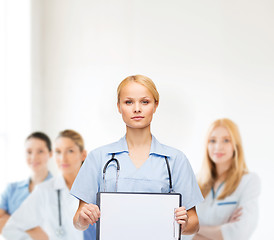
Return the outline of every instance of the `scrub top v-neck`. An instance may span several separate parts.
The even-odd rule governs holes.
[[[201,193],[191,166],[185,155],[180,151],[174,148],[159,143],[156,138],[152,135],[152,142],[148,159],[144,162],[140,168],[136,168],[129,156],[128,148],[125,135],[119,141],[96,149],[89,153],[75,180],[70,193],[85,202],[96,204],[96,196],[97,192],[104,191],[103,170],[106,162],[110,160],[113,153],[120,164],[120,169],[117,187],[117,192],[134,192],[169,193],[169,177],[165,160],[165,157],[167,157],[170,167],[173,186],[173,190],[182,195],[182,204],[187,210],[195,206],[203,200]],[[116,162],[112,161],[107,168],[105,177],[106,191],[111,192],[116,192],[116,182],[117,166]]]

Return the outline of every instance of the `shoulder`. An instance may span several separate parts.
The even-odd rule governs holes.
[[[261,181],[259,177],[256,173],[252,172],[250,172],[244,175],[243,176],[241,180],[241,185],[243,185],[245,187],[249,186],[253,188],[256,187],[260,187]]]
[[[236,193],[240,195],[251,195],[249,194],[255,195],[259,195],[261,191],[261,181],[259,177],[256,173],[252,172],[245,174],[242,178],[239,185],[236,190]]]
[[[40,183],[35,187],[36,191],[39,190],[39,191],[41,190],[45,191],[43,190],[52,189],[54,186],[55,181],[56,183],[56,177],[51,177],[51,178],[46,181],[45,181],[41,183]]]
[[[243,185],[248,185],[253,184],[257,183],[255,184],[260,184],[260,180],[259,176],[255,173],[254,172],[250,172],[244,175],[243,176],[241,180],[241,183],[243,183]]]
[[[165,151],[166,152],[172,157],[175,158],[187,159],[187,158],[184,153],[180,150],[176,148],[166,145],[162,144],[163,148]]]
[[[97,154],[102,153],[100,154],[105,153],[111,153],[117,151],[117,149],[119,146],[119,141],[118,141],[111,143],[101,146],[97,148],[96,148],[89,153]]]
[[[188,160],[185,154],[180,150],[176,148],[163,144],[159,142],[158,141],[159,149],[159,154],[166,156],[172,161],[187,161],[188,163]]]
[[[99,147],[89,152],[87,159],[91,159],[94,158],[98,160],[101,159],[103,159],[108,156],[114,153],[116,154],[128,151],[127,144],[124,136],[121,139],[115,142],[105,145]]]
[[[21,189],[24,189],[28,187],[29,185],[29,180],[27,179],[28,180],[23,180],[9,183],[7,186],[5,191],[8,192],[12,193]]]
[[[164,156],[170,157],[171,159],[178,158],[186,158],[185,154],[181,151],[175,148],[161,143],[153,136],[152,135],[151,153],[152,153]]]

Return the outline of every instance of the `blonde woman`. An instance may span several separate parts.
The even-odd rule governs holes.
[[[121,82],[117,90],[117,106],[120,113],[126,126],[126,135],[116,142],[99,148],[90,152],[81,169],[72,187],[71,193],[80,200],[79,207],[74,218],[74,226],[80,230],[86,230],[91,223],[93,229],[95,229],[95,224],[100,216],[100,211],[96,203],[96,193],[101,190],[124,192],[150,192],[167,193],[170,191],[169,178],[167,168],[168,162],[170,166],[174,192],[182,193],[183,199],[183,207],[178,208],[175,213],[177,222],[181,225],[182,234],[191,234],[196,232],[199,227],[199,223],[196,213],[195,206],[203,200],[201,193],[190,165],[187,158],[182,152],[178,150],[159,143],[151,133],[150,128],[151,121],[159,103],[159,95],[155,85],[150,78],[142,75],[136,75],[128,77]],[[115,180],[115,163],[107,165],[108,176],[103,180],[102,174],[105,164],[115,157],[121,164],[119,179]],[[130,238],[138,239],[139,234],[136,230]],[[94,234],[91,240],[96,240],[96,235]],[[121,240],[126,237],[121,234]]]
[[[78,205],[78,201],[73,197],[69,193],[74,180],[86,156],[86,152],[84,148],[84,141],[80,134],[72,130],[66,130],[61,132],[60,132],[55,142],[54,154],[56,162],[61,174],[37,186],[33,192],[20,207],[11,217],[3,230],[3,235],[8,240],[20,239],[48,240],[57,240],[61,239],[72,240],[83,240],[83,232],[78,231],[73,227],[72,220],[73,217]],[[41,231],[33,231],[39,227]]]
[[[245,160],[240,134],[238,128],[235,123],[228,119],[218,119],[211,124],[206,139],[206,147],[204,160],[198,182],[205,200],[205,201],[198,205],[197,210],[200,223],[200,229],[193,239],[198,240],[204,240],[208,239],[217,240],[244,240],[249,239],[256,227],[258,220],[258,199],[260,192],[260,181],[257,175],[248,171]]]

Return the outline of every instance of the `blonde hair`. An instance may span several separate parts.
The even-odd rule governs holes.
[[[117,98],[118,104],[120,101],[120,95],[122,88],[130,82],[135,82],[140,84],[146,87],[152,94],[156,104],[160,103],[159,102],[159,94],[156,88],[156,86],[153,81],[149,78],[143,75],[131,75],[133,76],[129,76],[122,81],[119,85],[117,89]]]
[[[210,159],[208,151],[208,146],[209,138],[213,130],[217,127],[225,127],[228,131],[231,138],[234,151],[232,163],[230,168],[227,172],[226,179],[225,178],[224,188],[218,199],[223,199],[231,194],[235,191],[238,186],[243,175],[247,173],[248,171],[245,161],[241,138],[237,125],[229,119],[223,118],[224,119],[219,119],[215,121],[211,124],[209,128],[206,136],[205,151],[204,158],[202,166],[201,173],[199,176],[198,182],[202,193],[205,198],[209,192],[214,185],[214,184],[217,179],[217,172],[215,163]]]
[[[70,138],[79,148],[81,153],[82,152],[83,152],[85,148],[84,147],[84,141],[81,135],[77,132],[73,130],[68,129],[63,131],[62,131],[58,134],[57,138],[63,137]]]

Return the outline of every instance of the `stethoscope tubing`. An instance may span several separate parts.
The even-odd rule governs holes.
[[[62,225],[61,209],[60,192],[60,189],[57,190],[58,202],[58,211],[59,223],[59,227],[63,226]]]
[[[120,167],[119,161],[115,158],[114,159],[115,153],[113,153],[112,156],[113,157],[109,160],[108,160],[103,169],[103,176],[104,188],[104,192],[106,191],[106,187],[105,178],[107,168],[109,164],[113,161],[117,162],[116,163],[117,168],[116,177],[116,187],[115,191],[117,192],[118,188],[118,182]]]
[[[116,187],[115,191],[117,192],[118,188],[118,180],[119,176],[120,166],[118,159],[114,158],[115,157],[115,153],[112,153],[112,156],[110,160],[108,160],[104,166],[103,171],[103,176],[104,192],[106,192],[106,181],[105,177],[107,168],[109,164],[113,161],[117,162],[116,163],[117,170],[116,171]],[[172,182],[171,172],[169,162],[167,157],[165,155],[165,160],[168,172],[169,178],[169,193],[173,193],[174,192]]]
[[[58,207],[58,214],[59,226],[56,230],[56,233],[57,237],[61,237],[65,235],[65,231],[63,227],[62,228],[62,223],[61,208],[61,198],[60,193],[61,195],[61,190],[59,189],[57,189],[57,193]]]

